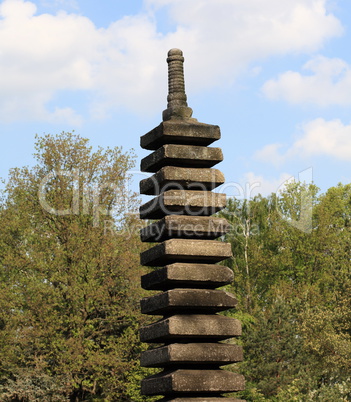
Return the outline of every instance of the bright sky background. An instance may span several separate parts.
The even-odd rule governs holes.
[[[291,176],[314,181],[323,191],[339,182],[348,183],[351,177],[351,0],[54,0],[0,0],[0,176],[6,178],[9,168],[33,164],[34,134],[55,133],[72,130],[90,139],[93,146],[122,146],[126,149],[134,148],[139,160],[150,152],[139,149],[139,137],[159,124],[166,106],[167,88],[167,51],[174,47],[182,49],[185,57],[185,74],[188,103],[198,121],[221,126],[222,139],[213,146],[223,147],[225,161],[218,166],[225,174],[228,183],[238,183],[244,188],[255,187],[254,192],[246,191],[246,195],[276,191]],[[230,195],[238,194],[238,186],[226,191]],[[142,176],[135,174],[136,184]]]

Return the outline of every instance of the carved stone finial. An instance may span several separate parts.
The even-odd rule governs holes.
[[[183,120],[190,119],[192,115],[192,109],[187,106],[187,97],[185,93],[184,72],[183,67],[184,59],[182,51],[179,49],[171,49],[168,53],[167,64],[168,62],[168,77],[169,93],[167,99],[168,103],[167,108],[163,113],[163,121],[174,119]]]

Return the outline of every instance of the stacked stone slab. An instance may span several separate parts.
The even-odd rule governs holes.
[[[142,288],[149,290],[156,290],[161,292],[141,300],[141,312],[162,317],[158,321],[140,329],[141,341],[161,345],[142,353],[141,366],[162,368],[163,372],[142,380],[142,395],[164,395],[162,401],[187,402],[215,402],[223,400],[223,394],[244,389],[244,379],[242,375],[221,369],[221,367],[242,360],[242,348],[225,340],[241,335],[241,323],[237,320],[217,313],[235,307],[236,301],[233,295],[217,288],[229,283],[234,279],[230,268],[215,264],[232,256],[230,244],[214,240],[228,232],[229,226],[226,219],[210,216],[225,207],[226,195],[211,191],[225,182],[223,174],[213,167],[223,159],[221,148],[208,147],[220,137],[220,130],[218,126],[201,123],[191,117],[192,111],[187,104],[184,86],[183,59],[181,50],[173,49],[168,53],[169,79],[168,107],[163,113],[163,122],[153,130],[141,137],[141,147],[153,152],[141,161],[141,171],[154,173],[140,182],[140,193],[155,196],[140,207],[140,218],[150,220],[157,220],[141,230],[141,241],[157,243],[141,254],[141,265],[159,268],[142,277]],[[226,398],[228,402],[240,401],[233,398]]]

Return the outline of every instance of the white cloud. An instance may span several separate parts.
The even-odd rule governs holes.
[[[215,84],[228,84],[228,80],[232,79],[252,61],[272,55],[314,51],[320,47],[326,39],[341,34],[343,30],[340,23],[333,15],[326,13],[326,0],[266,0],[262,8],[262,0],[238,0],[234,1],[222,0],[191,0],[146,0],[146,4],[151,8],[169,7],[169,12],[175,24],[185,30],[186,34],[185,42],[181,38],[181,44],[197,74],[191,75],[191,80],[197,88],[202,85],[204,81],[209,81]],[[174,39],[179,39],[179,35],[174,35]]]
[[[269,144],[265,146],[260,150],[255,153],[254,158],[265,162],[268,161],[273,165],[275,166],[279,166],[283,163],[285,158],[283,157],[279,151],[283,146],[283,144],[273,143],[275,144]]]
[[[252,172],[247,172],[241,181],[243,183],[245,183],[245,186],[252,189],[250,192],[249,197],[252,197],[259,194],[266,196],[270,195],[272,193],[276,193],[283,190],[286,184],[295,181],[295,177],[288,173],[282,173],[276,178],[267,178],[262,175],[258,175]]]
[[[329,121],[320,118],[310,122],[303,126],[303,136],[294,143],[291,153],[296,154],[302,153],[304,155],[324,155],[347,161],[351,161],[351,125],[344,125],[341,121],[337,119]]]
[[[303,69],[313,73],[308,75],[303,75],[297,72],[289,71],[282,74],[276,79],[269,80],[264,85],[262,89],[263,93],[270,99],[278,100],[282,99],[294,104],[303,103],[312,103],[320,106],[337,105],[351,105],[351,66],[341,59],[318,56],[304,65]]]
[[[301,126],[301,133],[298,139],[284,152],[280,152],[281,144],[272,144],[268,145],[256,153],[256,158],[269,163],[273,163],[278,160],[280,163],[298,157],[326,156],[346,161],[351,161],[351,124],[345,125],[338,119],[327,121],[322,118],[318,118],[307,123]]]
[[[105,29],[98,29],[87,17],[60,12],[56,15],[38,14],[33,2],[21,0],[4,0],[0,4],[0,120],[69,118],[77,123],[82,119],[70,104],[63,105],[59,112],[49,113],[47,105],[60,90],[84,91],[91,103],[91,115],[105,116],[108,111],[122,106],[136,113],[151,113],[166,107],[167,70],[165,60],[167,51],[173,47],[183,48],[186,58],[186,80],[191,91],[206,89],[218,85],[228,85],[252,62],[271,55],[295,52],[307,52],[318,49],[327,39],[342,33],[341,23],[325,10],[326,0],[265,0],[265,6],[261,7],[261,0],[206,0],[145,0],[145,13],[120,19]],[[157,7],[166,7],[176,28],[167,34],[162,34],[157,31],[156,11]],[[58,0],[55,4],[65,2]]]
[[[234,182],[228,181],[217,189],[217,192],[226,194],[229,197],[234,197],[240,200],[245,199],[249,199],[259,194],[266,196],[274,192],[275,193],[282,190],[288,182],[294,181],[295,179],[290,173],[281,173],[277,178],[268,178],[262,175],[255,174],[254,172],[246,172],[239,180]],[[306,179],[306,175],[302,175],[301,181],[306,181]],[[300,174],[298,179],[300,181]]]
[[[94,25],[87,18],[62,13],[56,16],[45,14],[36,16],[36,6],[32,3],[19,0],[11,0],[1,3],[0,8],[0,69],[0,120],[10,121],[18,118],[27,119],[53,119],[57,113],[51,114],[45,109],[45,105],[49,102],[57,91],[68,90],[85,90],[94,87],[91,72],[91,62],[94,58],[96,52],[92,51],[99,43]],[[93,45],[91,50],[88,45],[89,41]],[[69,114],[63,113],[63,117]]]
[[[74,109],[68,107],[64,108],[55,107],[54,111],[52,112],[43,111],[42,116],[42,120],[47,121],[53,123],[59,123],[64,122],[72,126],[80,126],[83,122],[82,116],[76,113]]]

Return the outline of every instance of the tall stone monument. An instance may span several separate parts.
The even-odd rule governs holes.
[[[149,290],[157,290],[161,292],[141,300],[142,313],[163,317],[153,324],[140,328],[141,341],[158,345],[141,355],[141,366],[162,368],[163,372],[142,380],[142,395],[163,395],[162,401],[187,402],[218,402],[225,398],[223,394],[244,389],[244,379],[242,375],[219,368],[242,360],[242,348],[226,340],[241,335],[241,323],[237,320],[217,313],[236,306],[236,300],[233,295],[217,288],[229,283],[234,279],[230,269],[217,263],[232,256],[230,244],[214,240],[230,230],[226,219],[210,216],[226,206],[226,195],[211,191],[225,182],[223,174],[212,167],[223,160],[221,148],[207,147],[220,138],[220,130],[218,126],[201,123],[192,118],[192,110],[188,106],[185,92],[182,51],[174,48],[168,52],[169,84],[168,107],[163,113],[163,121],[160,125],[141,137],[141,148],[153,151],[141,161],[141,171],[155,173],[140,182],[140,193],[156,196],[140,207],[140,218],[150,220],[157,220],[141,230],[141,240],[145,242],[158,243],[141,254],[141,265],[159,268],[142,277],[142,288]],[[229,402],[240,401],[233,398],[226,398]]]

